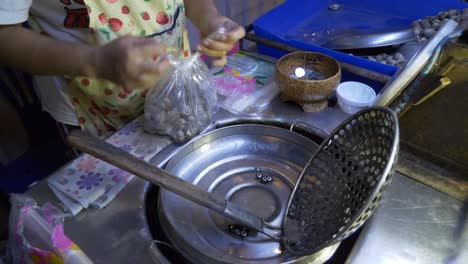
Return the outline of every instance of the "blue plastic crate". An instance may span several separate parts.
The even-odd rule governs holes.
[[[454,8],[459,9],[467,8],[468,4],[458,0],[394,0],[390,1],[370,0],[342,0],[338,1],[312,0],[289,0],[258,19],[253,24],[256,35],[301,49],[327,54],[338,60],[388,75],[396,73],[397,67],[370,61],[359,57],[320,47],[316,44],[332,31],[336,32],[349,30],[363,34],[389,31],[410,28],[412,21],[429,16],[437,15],[441,11]],[[258,45],[259,52],[270,56],[279,57],[286,53],[262,45]],[[343,7],[337,11],[328,11],[328,6],[333,3],[338,3]]]

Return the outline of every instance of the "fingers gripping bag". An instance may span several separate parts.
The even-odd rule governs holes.
[[[185,59],[173,54],[168,54],[169,61],[171,66],[169,70],[163,75],[161,79],[149,93],[145,100],[144,119],[144,130],[149,133],[169,136],[178,144],[185,143],[198,134],[210,123],[215,111],[216,103],[217,99],[216,92],[213,88],[212,76],[207,66],[201,59],[198,53]]]

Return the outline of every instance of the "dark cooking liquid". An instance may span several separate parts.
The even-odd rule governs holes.
[[[318,71],[314,70],[316,69],[311,69],[305,68],[305,75],[302,77],[298,78],[294,72],[290,74],[290,77],[295,79],[304,80],[323,80],[327,78],[323,75],[323,74]]]

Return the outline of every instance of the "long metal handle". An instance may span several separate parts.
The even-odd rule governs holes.
[[[202,206],[228,217],[239,223],[263,233],[267,232],[263,228],[263,220],[238,207],[233,204],[218,200],[209,193],[163,170],[153,166],[118,148],[83,131],[76,130],[71,132],[67,139],[71,146],[81,151],[89,154],[108,163],[120,168],[163,188],[179,195]]]
[[[381,91],[372,106],[388,106],[398,97],[417,76],[431,60],[431,57],[441,42],[455,30],[458,24],[453,20],[449,20],[442,25],[434,36],[432,36],[428,43],[417,53],[403,66],[398,70],[393,79],[389,81]]]

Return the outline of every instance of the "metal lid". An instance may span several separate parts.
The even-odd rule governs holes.
[[[387,46],[398,45],[406,43],[417,39],[412,29],[408,28],[409,29],[403,29],[390,32],[375,32],[377,33],[363,35],[358,33],[351,30],[340,35],[332,37],[324,44],[322,46],[329,49],[342,50],[347,50],[369,48],[383,47]]]

